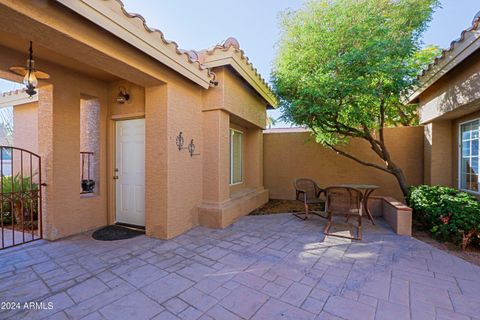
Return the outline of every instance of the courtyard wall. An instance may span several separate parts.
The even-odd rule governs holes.
[[[264,131],[264,185],[269,191],[271,199],[295,199],[295,192],[293,186],[293,180],[302,177],[312,178],[323,188],[331,185],[349,183],[379,185],[380,189],[374,192],[374,195],[388,196],[403,201],[403,196],[396,180],[393,176],[377,169],[364,166],[349,159],[315,142],[315,138],[307,131],[302,129],[274,129]],[[423,183],[424,131],[423,126],[415,127],[401,127],[385,129],[385,138],[393,159],[403,170],[410,185],[418,185]],[[381,165],[382,163],[378,156],[371,150],[368,143],[360,139],[352,139],[348,144],[342,147],[345,151],[354,155],[365,161]]]

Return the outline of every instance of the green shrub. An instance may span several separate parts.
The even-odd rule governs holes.
[[[430,231],[433,236],[442,241],[451,241],[460,245],[464,249],[473,241],[477,241],[480,236],[480,202],[474,197],[466,192],[462,192],[452,188],[437,186],[422,185],[410,188],[408,200],[410,206],[413,210],[414,219],[419,222]]]
[[[19,224],[22,219],[22,213],[24,216],[24,224],[31,224],[31,220],[38,221],[38,197],[39,187],[38,183],[33,182],[31,177],[24,176],[23,179],[18,172],[15,176],[3,176],[1,180],[1,191],[3,192],[4,200],[1,204],[3,206],[2,215],[3,225]]]

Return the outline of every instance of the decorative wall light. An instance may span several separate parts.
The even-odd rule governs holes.
[[[10,71],[19,75],[24,76],[23,82],[26,88],[26,93],[31,97],[37,93],[36,89],[38,85],[38,79],[42,80],[44,79],[48,79],[51,77],[46,73],[35,69],[35,63],[33,59],[33,48],[32,41],[30,41],[29,52],[29,56],[27,60],[27,67],[10,67]]]
[[[193,153],[195,152],[195,148],[194,139],[191,139],[191,141],[187,148],[189,152],[191,157],[193,157],[195,155],[201,155],[198,153]]]
[[[121,104],[123,104],[128,101],[129,101],[130,97],[130,95],[124,87],[120,87],[119,89],[120,91],[117,96],[116,101]]]
[[[179,132],[178,136],[176,138],[176,146],[177,146],[179,151],[183,149],[184,143],[184,141],[183,132]]]
[[[184,150],[182,149],[187,149],[191,157],[192,157],[195,155],[200,155],[199,153],[195,153],[195,149],[196,147],[194,143],[194,139],[192,139],[187,147],[184,147],[185,141],[184,137],[183,136],[183,132],[179,132],[178,136],[176,138],[176,145],[179,151]]]

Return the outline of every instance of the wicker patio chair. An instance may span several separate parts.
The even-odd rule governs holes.
[[[362,198],[363,196],[361,191],[354,188],[346,187],[337,187],[329,187],[325,189],[326,197],[326,209],[328,221],[323,232],[327,235],[357,240],[362,240],[362,217],[363,211]],[[352,216],[356,216],[358,221],[356,237],[352,237],[335,234],[329,232],[331,226],[333,222],[333,215],[337,214],[346,216],[348,222],[348,218]]]
[[[322,215],[320,211],[310,210],[309,205],[325,205],[325,201],[324,197],[320,197],[324,194],[324,189],[320,188],[312,179],[305,178],[301,178],[294,181],[294,185],[296,192],[296,200],[301,202],[304,204],[305,212],[293,213],[297,218],[304,220],[308,219],[309,213],[314,214],[323,218],[327,217]]]

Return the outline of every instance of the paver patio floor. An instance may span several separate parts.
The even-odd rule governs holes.
[[[0,253],[0,301],[21,302],[21,310],[0,310],[0,319],[197,319],[295,319],[473,319],[480,317],[480,268],[414,239],[395,235],[381,220],[377,227],[367,226],[363,241],[358,242],[332,237],[324,237],[321,231],[325,222],[318,217],[302,222],[288,214],[244,217],[228,228],[221,230],[198,227],[170,241],[157,240],[143,236],[123,241],[103,242],[94,240],[86,233],[55,242],[42,241],[25,247],[5,250]],[[45,302],[45,310],[23,309],[25,301]],[[48,301],[54,305],[49,309]]]

